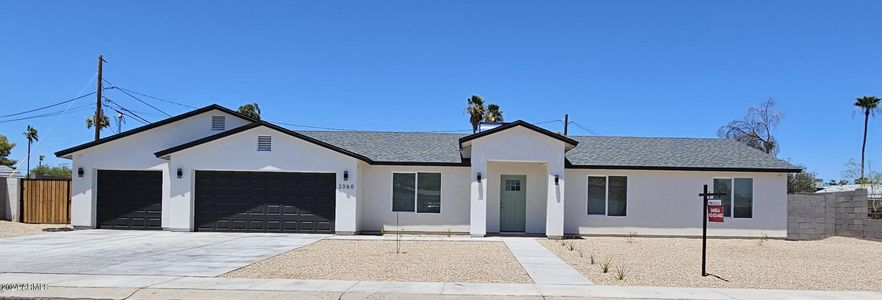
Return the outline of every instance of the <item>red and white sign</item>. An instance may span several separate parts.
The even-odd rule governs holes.
[[[707,211],[708,222],[724,222],[724,216],[722,202],[721,200],[717,200],[711,199],[713,200],[708,200]]]

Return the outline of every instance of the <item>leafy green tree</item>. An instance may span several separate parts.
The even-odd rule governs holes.
[[[815,172],[808,171],[806,167],[800,164],[797,165],[803,170],[799,173],[792,173],[788,174],[787,183],[788,194],[803,193],[814,193],[817,189],[816,185],[819,181]]]
[[[778,126],[784,114],[774,110],[774,100],[770,98],[764,102],[758,107],[750,107],[747,114],[743,120],[735,120],[719,128],[717,133],[719,137],[724,138],[731,139],[774,156],[778,153],[779,149],[777,141],[772,134],[772,130]]]
[[[470,122],[472,126],[473,133],[477,133],[479,123],[484,119],[486,109],[484,105],[484,100],[481,96],[477,95],[473,95],[467,99],[467,106],[465,110],[470,116]]]
[[[41,165],[33,169],[29,174],[31,174],[31,177],[47,176],[56,177],[71,177],[72,171],[70,167],[64,164],[57,166],[53,166]]]
[[[37,129],[29,125],[28,124],[26,131],[23,133],[27,140],[28,140],[27,159],[27,173],[30,173],[30,162],[31,148],[34,141],[38,141],[39,140],[38,133]]]
[[[864,96],[857,98],[854,104],[855,107],[863,112],[865,118],[864,123],[863,138],[861,154],[860,179],[866,178],[864,172],[865,152],[867,141],[868,121],[871,116],[875,116],[875,113],[880,110],[880,102],[882,102],[879,97],[873,96]]]
[[[0,165],[9,166],[14,166],[17,162],[8,158],[11,153],[11,150],[17,145],[14,143],[10,143],[6,136],[0,134]]]
[[[249,103],[247,104],[242,105],[238,108],[238,112],[243,115],[252,119],[259,121],[261,118],[260,113],[261,115],[261,112],[258,104],[256,103]]]
[[[484,117],[484,121],[489,122],[503,122],[504,120],[503,113],[500,109],[500,106],[496,104],[489,104],[486,108],[485,116]]]

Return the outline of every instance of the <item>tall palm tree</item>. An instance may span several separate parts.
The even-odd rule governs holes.
[[[38,141],[38,133],[37,129],[29,125],[28,124],[26,131],[23,133],[28,141],[27,158],[27,171],[26,176],[30,176],[30,161],[31,147],[34,141]]]
[[[504,122],[503,113],[500,109],[500,106],[496,104],[490,104],[486,107],[486,111],[484,119],[485,122]]]
[[[261,119],[260,114],[260,109],[258,104],[256,103],[249,103],[247,104],[241,105],[238,110],[239,113],[253,119],[258,121]]]
[[[477,133],[479,123],[483,120],[486,112],[484,105],[484,100],[481,96],[477,95],[473,95],[467,99],[467,103],[466,111],[470,116],[470,122],[472,126],[473,133]]]
[[[854,104],[859,110],[863,111],[865,118],[864,125],[863,140],[861,154],[861,166],[860,179],[862,182],[865,178],[864,175],[865,155],[865,151],[867,139],[868,121],[871,115],[874,116],[876,112],[880,110],[880,98],[873,96],[864,96],[857,98]]]

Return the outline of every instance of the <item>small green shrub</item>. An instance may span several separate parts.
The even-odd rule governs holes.
[[[449,239],[452,235],[452,233],[451,229],[448,228],[447,232],[447,236]]]
[[[616,266],[616,273],[614,274],[616,279],[619,280],[624,280],[625,276],[627,273],[627,269],[625,265],[624,264],[620,264]]]
[[[604,261],[599,264],[600,267],[603,274],[610,272],[609,271],[609,270],[612,260],[611,256],[610,258],[608,258]]]
[[[384,228],[381,228],[379,232],[379,236],[384,236],[385,233]]]
[[[768,239],[768,235],[766,233],[762,233],[762,235],[758,241],[758,246],[763,246],[764,244]]]
[[[629,231],[628,236],[627,242],[629,243],[633,243],[634,241],[635,236],[636,238],[637,233],[632,231]]]

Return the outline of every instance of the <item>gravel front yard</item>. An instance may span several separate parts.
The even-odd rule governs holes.
[[[401,254],[396,254],[396,241],[368,240],[323,240],[299,249],[293,250],[222,275],[222,277],[353,280],[440,282],[524,283],[531,283],[529,276],[502,242],[409,241],[401,241]]]
[[[728,281],[711,276],[700,277],[701,239],[671,238],[634,238],[630,240],[624,237],[589,237],[581,240],[565,240],[575,243],[575,250],[571,251],[559,241],[542,240],[542,244],[598,284],[610,285],[692,287],[757,288],[776,289],[847,290],[882,291],[882,243],[878,242],[838,237],[817,241],[799,241],[767,240],[761,244],[758,239],[708,239],[708,272]],[[615,279],[616,267],[621,265],[627,269],[625,280]],[[602,274],[600,263],[610,258],[612,262],[608,274]],[[589,258],[593,252],[596,264],[592,265]],[[583,257],[578,256],[581,249]]]
[[[70,230],[70,225],[50,224],[27,224],[23,223],[6,221],[0,220],[0,238],[40,234],[46,231],[55,231]]]

